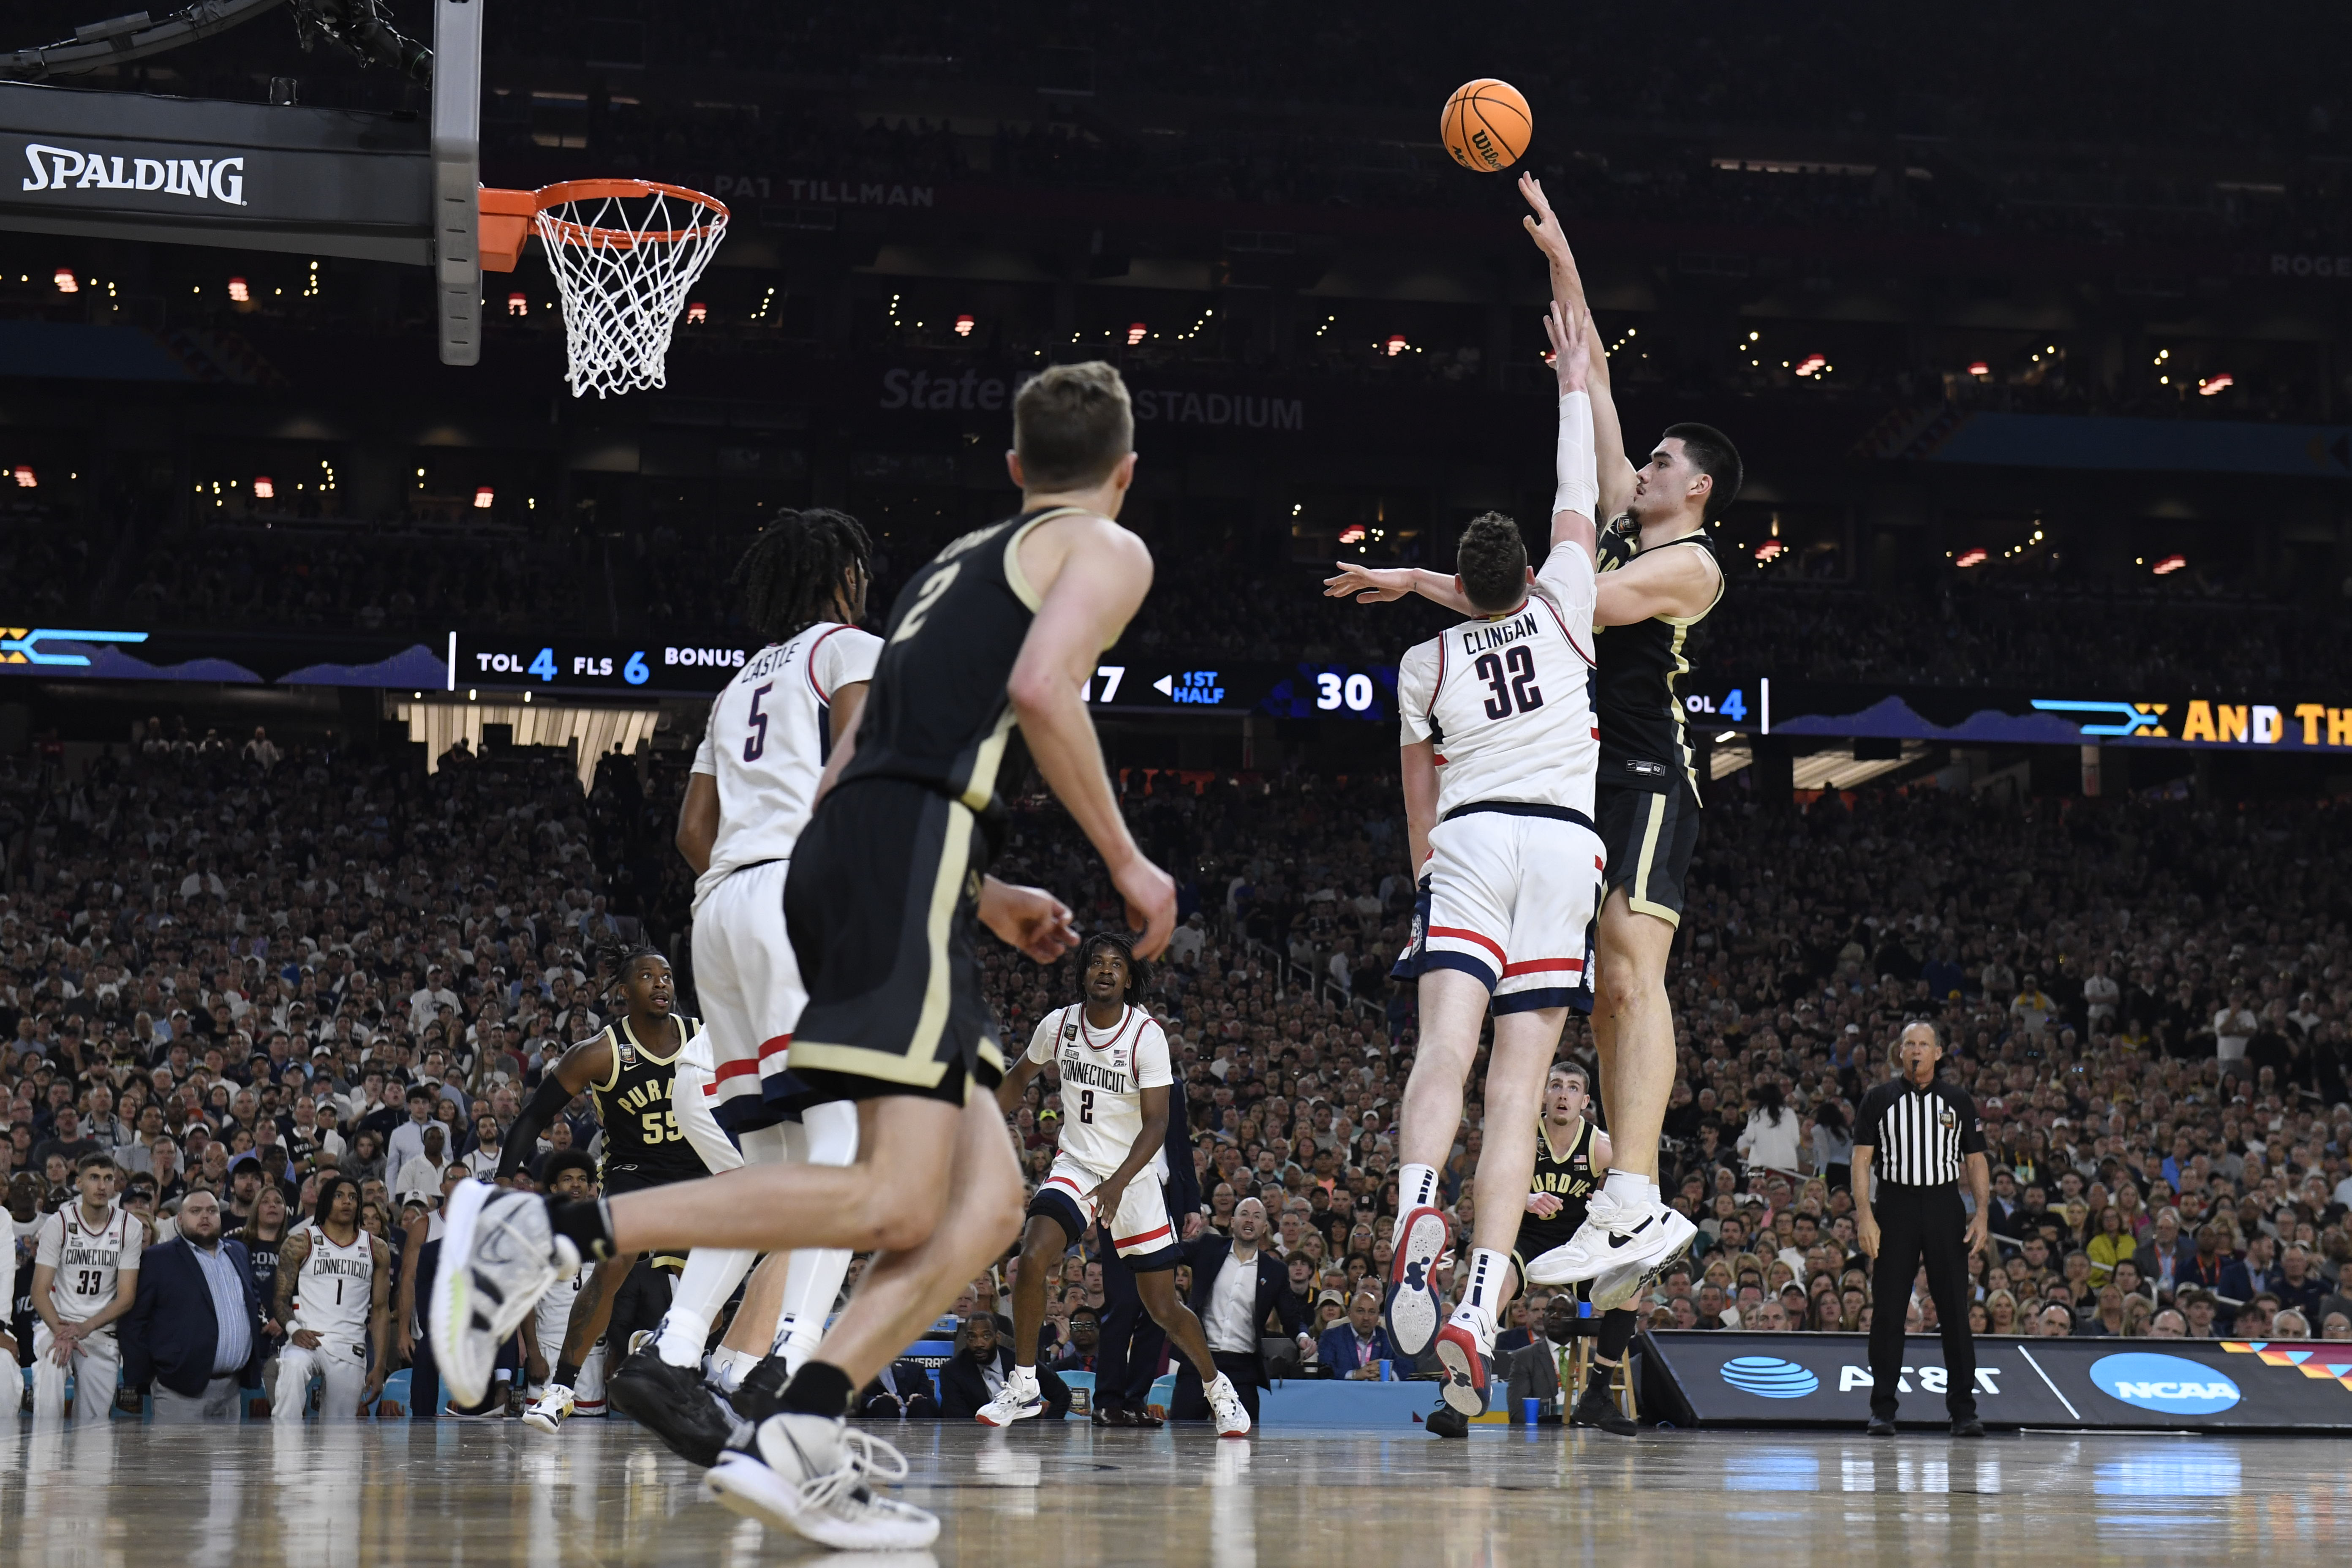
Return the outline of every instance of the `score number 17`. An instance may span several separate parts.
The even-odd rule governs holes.
[[[1126,672],[1127,666],[1098,666],[1094,676],[1082,685],[1081,700],[1087,702],[1099,701],[1106,703],[1113,701]],[[1095,692],[1095,686],[1098,679],[1103,685],[1098,698]]]

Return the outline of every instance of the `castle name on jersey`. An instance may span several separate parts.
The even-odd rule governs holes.
[[[1059,1064],[1060,1075],[1066,1085],[1071,1082],[1120,1093],[1133,1092],[1129,1073],[1090,1062],[1074,1055],[1065,1055]]]
[[[1476,653],[1502,647],[1534,636],[1538,628],[1531,609],[1510,619],[1465,629],[1462,646],[1465,653]]]

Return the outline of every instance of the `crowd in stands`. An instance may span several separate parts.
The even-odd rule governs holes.
[[[1977,1262],[1974,1309],[1991,1331],[2352,1338],[2352,936],[2336,868],[2352,856],[2352,828],[2340,806],[2042,799],[2015,805],[1919,789],[1765,800],[1731,780],[1711,808],[1670,976],[1682,1066],[1668,1128],[1665,1186],[1702,1226],[1696,1253],[1643,1306],[1654,1326],[1855,1329],[1869,1304],[1846,1192],[1853,1113],[1905,1019],[1933,1017],[1951,1041],[1947,1071],[1976,1096],[1993,1151],[1995,1246]],[[425,1224],[446,1181],[488,1162],[543,1065],[601,1026],[599,948],[649,936],[676,955],[691,995],[683,874],[665,847],[683,777],[675,759],[606,759],[588,793],[562,761],[449,753],[437,772],[318,751],[174,745],[159,722],[142,744],[74,770],[40,751],[0,765],[6,871],[0,963],[0,1172],[21,1242],[91,1150],[114,1155],[133,1207],[166,1236],[185,1194],[210,1190],[261,1259],[331,1167],[360,1177],[377,1235]],[[1197,1232],[1223,1231],[1255,1196],[1316,1331],[1337,1331],[1389,1258],[1394,1115],[1414,1047],[1412,995],[1386,978],[1411,915],[1394,781],[1299,770],[1267,777],[1128,773],[1125,805],[1141,846],[1179,876],[1181,927],[1148,993],[1172,1036],[1204,1199]],[[1120,923],[1112,890],[1059,810],[1034,795],[1014,803],[999,873],[1056,889],[1089,930]],[[1076,994],[1076,975],[989,948],[985,986],[1012,1041]],[[1049,1314],[1055,1355],[1081,1354],[1100,1289],[1077,1256]],[[1060,1100],[1042,1079],[1012,1118],[1033,1178],[1050,1163]],[[1445,1200],[1462,1221],[1480,1140],[1474,1111],[1445,1169]],[[583,1102],[535,1155],[596,1140]],[[1590,1062],[1590,1037],[1572,1020],[1562,1053]],[[1544,1321],[1539,1291],[1514,1329]]]
[[[1906,1018],[1934,1018],[1951,1043],[1947,1072],[1977,1098],[1993,1152],[1995,1244],[1974,1263],[1977,1326],[1997,1332],[2352,1339],[2352,910],[2326,868],[2352,848],[2352,824],[2340,808],[2239,810],[2187,803],[2039,801],[2013,810],[1927,792],[1825,795],[1802,807],[1733,795],[1708,813],[1694,900],[1670,973],[1682,1066],[1669,1120],[1664,1186],[1703,1230],[1688,1268],[1670,1272],[1644,1308],[1653,1327],[1855,1330],[1866,1325],[1871,1286],[1850,1217],[1851,1121],[1864,1089],[1892,1074],[1888,1050]],[[1202,791],[1163,773],[1151,792],[1131,775],[1128,806],[1147,843],[1177,865],[1185,922],[1153,983],[1180,1062],[1211,1227],[1228,1227],[1237,1201],[1262,1200],[1318,1331],[1333,1328],[1389,1259],[1394,1116],[1412,1051],[1412,1005],[1384,977],[1411,919],[1391,781],[1299,775]],[[1115,920],[1107,886],[1065,828],[1044,812],[1020,816],[1003,872],[1056,889],[1094,925]],[[990,990],[1013,1040],[1076,986],[998,952],[989,959]],[[1014,1117],[1034,1176],[1046,1169],[1058,1103],[1041,1083]],[[1076,1346],[1080,1309],[1100,1301],[1074,1267],[1049,1331],[1065,1354]],[[1468,1122],[1446,1171],[1446,1197],[1463,1225],[1480,1133]],[[1562,1050],[1590,1063],[1589,1037],[1573,1020]],[[1541,1324],[1539,1291],[1513,1323]],[[1935,1323],[1923,1284],[1914,1310]]]

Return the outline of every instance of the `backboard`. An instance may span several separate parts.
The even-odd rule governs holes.
[[[479,127],[482,0],[435,0],[435,63],[428,123],[408,117],[309,107],[215,101],[0,81],[0,226],[18,230],[385,260],[435,268],[440,353],[445,363],[472,365],[480,355]]]

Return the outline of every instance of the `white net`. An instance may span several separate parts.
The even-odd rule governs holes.
[[[688,303],[688,297],[723,237],[729,215],[722,205],[681,188],[625,182],[601,182],[566,199],[563,186],[552,187],[532,220],[553,272],[562,302],[568,343],[568,378],[575,398],[593,389],[600,397],[666,385],[666,357],[676,321]]]

